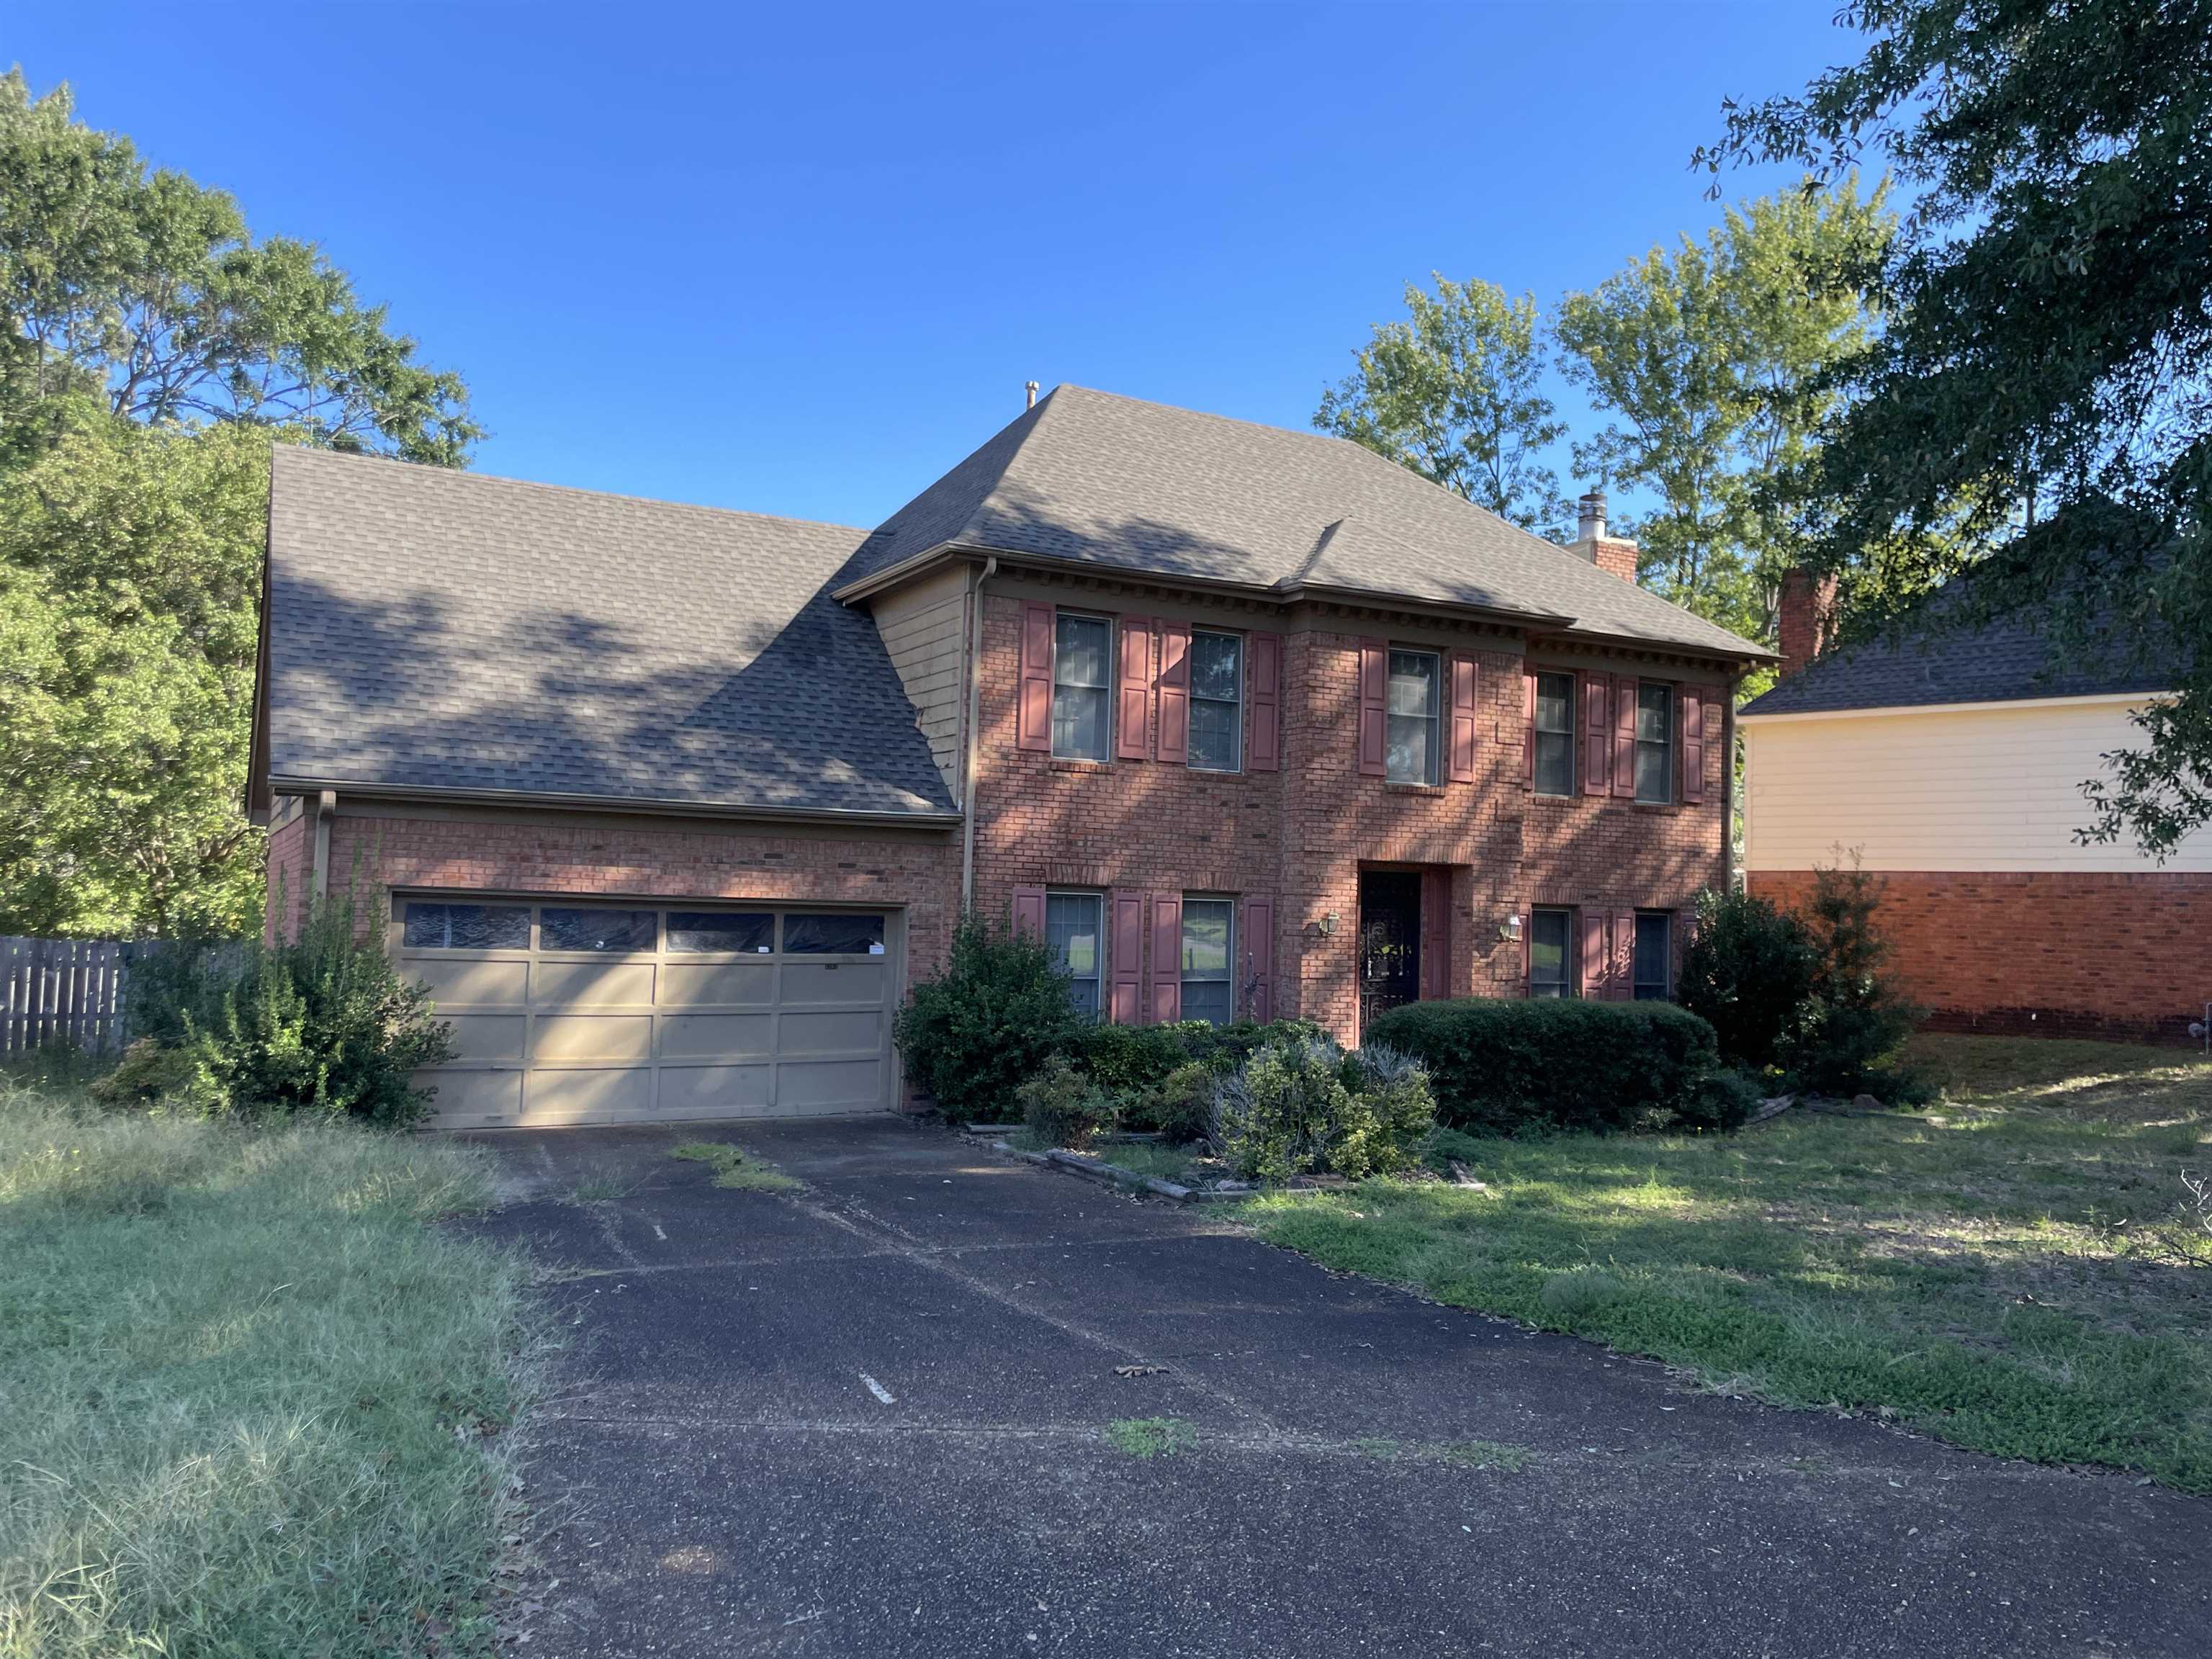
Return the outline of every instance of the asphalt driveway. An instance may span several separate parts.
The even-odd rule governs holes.
[[[1325,1272],[1194,1211],[1134,1200],[972,1150],[949,1134],[879,1119],[710,1130],[580,1130],[483,1137],[500,1158],[510,1201],[482,1228],[529,1247],[573,1343],[532,1445],[530,1494],[548,1518],[520,1652],[561,1655],[1638,1655],[2201,1656],[2212,1649],[2212,1504],[2116,1477],[1999,1463],[1864,1423],[1695,1393],[1655,1366]],[[696,1139],[735,1139],[808,1183],[790,1195],[727,1190],[667,1149]],[[1146,1458],[1123,1449],[1109,1425],[1172,1419],[1182,1450]]]

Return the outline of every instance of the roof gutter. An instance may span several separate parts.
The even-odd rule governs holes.
[[[288,776],[272,778],[272,790],[283,794],[319,795],[342,789],[349,799],[432,804],[527,807],[676,817],[753,819],[772,822],[854,825],[942,827],[959,823],[963,815],[956,810],[906,812],[735,803],[705,803],[664,798],[617,797],[576,793],[384,784]]]

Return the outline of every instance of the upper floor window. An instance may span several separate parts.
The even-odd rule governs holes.
[[[1561,796],[1571,794],[1574,783],[1574,675],[1568,673],[1540,673],[1536,678],[1534,740],[1534,786],[1538,794]]]
[[[1079,1012],[1095,1019],[1100,1008],[1100,985],[1103,963],[1101,896],[1095,893],[1050,893],[1046,897],[1046,945],[1053,958],[1069,975],[1071,1000]]]
[[[1642,683],[1638,685],[1635,725],[1635,798],[1639,803],[1666,804],[1673,800],[1674,759],[1673,686],[1663,684]]]
[[[1388,659],[1386,751],[1385,776],[1393,782],[1436,784],[1439,748],[1439,701],[1440,661],[1437,653],[1392,649]]]
[[[1671,995],[1671,915],[1662,912],[1638,912],[1634,920],[1632,975],[1634,1000],[1668,1000]]]
[[[1563,908],[1540,908],[1533,910],[1530,921],[1529,958],[1529,994],[1532,997],[1558,999],[1573,995],[1571,943],[1573,911]]]
[[[1181,1015],[1185,1020],[1206,1020],[1221,1026],[1232,1022],[1234,1008],[1234,987],[1231,972],[1234,904],[1231,901],[1186,898],[1182,904]]]
[[[1243,658],[1243,640],[1236,635],[1193,631],[1190,643],[1188,765],[1194,769],[1236,771],[1241,767]]]
[[[1056,757],[1103,762],[1109,758],[1111,651],[1111,629],[1104,618],[1060,613],[1054,620],[1051,752]]]

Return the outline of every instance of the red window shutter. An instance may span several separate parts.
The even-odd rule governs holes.
[[[1152,695],[1152,623],[1144,617],[1125,617],[1121,623],[1116,713],[1115,755],[1119,760],[1144,760],[1149,757]]]
[[[1524,995],[1533,995],[1533,910],[1524,910],[1521,915],[1521,975],[1523,983]]]
[[[1046,891],[1042,887],[1018,887],[1013,890],[1012,904],[1012,926],[1016,933],[1026,932],[1042,939],[1045,933]]]
[[[1187,764],[1188,745],[1190,630],[1187,623],[1158,618],[1156,623],[1159,641],[1158,757],[1162,763]]]
[[[1050,604],[1025,603],[1020,646],[1017,720],[1017,746],[1023,750],[1051,751],[1054,611]]]
[[[1110,1023],[1133,1025],[1143,1023],[1143,951],[1146,896],[1138,891],[1116,890],[1109,894],[1109,966],[1110,988],[1107,1017]]]
[[[1446,871],[1432,869],[1423,872],[1420,922],[1420,996],[1435,1000],[1449,996],[1450,966],[1449,877]]]
[[[1586,794],[1604,795],[1610,793],[1613,773],[1613,737],[1611,721],[1612,676],[1592,673],[1582,676],[1580,683],[1583,707],[1583,789]]]
[[[1448,779],[1454,783],[1475,781],[1476,761],[1479,672],[1476,661],[1469,656],[1455,655],[1449,659],[1450,718]]]
[[[1533,790],[1535,774],[1535,722],[1538,687],[1538,678],[1533,672],[1524,672],[1523,765],[1524,787]]]
[[[1607,994],[1611,1000],[1626,1001],[1633,1000],[1633,960],[1635,916],[1632,911],[1621,911],[1613,916],[1613,950]]]
[[[1702,688],[1692,685],[1680,689],[1681,772],[1680,798],[1686,804],[1702,805],[1705,779],[1704,704]]]
[[[1581,954],[1578,967],[1580,995],[1586,1000],[1600,1000],[1607,996],[1607,972],[1610,962],[1606,916],[1601,912],[1586,909],[1581,913]]]
[[[1255,632],[1249,636],[1248,672],[1250,720],[1249,768],[1255,772],[1279,770],[1281,760],[1280,687],[1283,652],[1282,635],[1270,632]]]
[[[1273,990],[1275,940],[1272,897],[1254,896],[1244,898],[1241,920],[1243,970],[1242,980],[1250,989],[1246,1017],[1262,1024],[1275,1018]]]
[[[1362,639],[1358,649],[1358,717],[1357,732],[1358,772],[1363,775],[1382,776],[1386,775],[1387,708],[1387,643],[1380,639]]]
[[[1172,1023],[1180,1019],[1181,923],[1181,896],[1174,893],[1154,893],[1152,896],[1152,986],[1151,1018],[1156,1024]]]
[[[1636,727],[1638,697],[1638,681],[1626,676],[1614,678],[1614,735],[1612,793],[1617,798],[1633,799],[1635,794]]]

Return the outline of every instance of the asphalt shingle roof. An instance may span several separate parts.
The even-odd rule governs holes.
[[[904,816],[952,812],[953,805],[872,619],[830,599],[826,586],[864,538],[861,530],[568,489],[392,461],[281,447],[275,452],[270,528],[269,738],[271,772],[278,779]]]
[[[852,583],[945,543],[1269,589],[1330,588],[1474,607],[1536,618],[1571,618],[1562,630],[1692,649],[1741,659],[1765,658],[1764,649],[1686,611],[1364,449],[1332,436],[1276,428],[1062,385],[908,503],[869,538],[840,580]]]
[[[2036,629],[2033,615],[2014,615],[1981,627],[1942,627],[1942,612],[1961,603],[1962,595],[1938,594],[1927,609],[1931,623],[1826,653],[1741,708],[1742,716],[1828,712],[2171,690],[2180,676],[2173,664],[2156,659],[2146,661],[2106,623],[2094,627],[2086,649],[2069,655]]]

